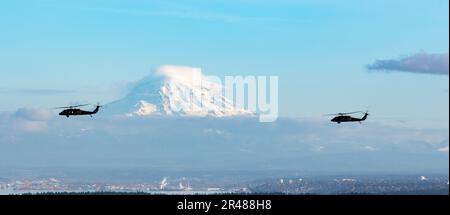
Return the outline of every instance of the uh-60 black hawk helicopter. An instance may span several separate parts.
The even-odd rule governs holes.
[[[339,124],[342,122],[357,122],[361,123],[361,122],[366,120],[368,115],[369,115],[368,111],[365,112],[363,117],[362,118],[358,118],[350,116],[352,114],[358,113],[362,113],[362,111],[357,111],[353,112],[343,113],[331,114],[327,114],[327,116],[337,116],[330,120],[333,122],[335,122]]]
[[[54,109],[65,109],[59,113],[59,115],[69,117],[69,116],[86,115],[90,115],[91,117],[98,112],[101,106],[98,103],[93,111],[87,111],[79,109],[78,107],[86,106],[90,104],[82,104],[84,105],[79,105],[63,107],[57,107]]]

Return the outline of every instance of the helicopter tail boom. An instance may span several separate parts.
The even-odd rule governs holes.
[[[99,111],[100,106],[98,104],[92,113],[95,114]]]
[[[362,118],[361,117],[361,121],[363,121],[367,119],[367,116],[370,115],[366,112]]]

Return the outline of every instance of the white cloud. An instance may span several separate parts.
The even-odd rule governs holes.
[[[206,134],[214,135],[223,136],[228,136],[232,135],[228,132],[224,130],[219,129],[215,129],[209,128],[208,129],[204,129],[203,132]]]
[[[21,131],[30,132],[42,132],[47,130],[48,129],[48,125],[47,122],[41,121],[37,121],[21,120],[17,120],[15,123],[15,128]]]
[[[19,88],[15,89],[0,89],[0,93],[5,94],[18,94],[23,95],[42,96],[49,95],[68,94],[74,93],[77,91],[71,90],[54,89],[34,88]]]
[[[438,149],[438,151],[443,152],[447,152],[448,154],[449,150],[449,146],[448,146]]]
[[[314,151],[319,152],[323,152],[324,151],[326,147],[322,146],[316,146],[318,147],[314,147],[313,150]]]
[[[134,10],[118,8],[87,8],[88,11],[117,14],[121,15],[134,16],[146,16],[163,17],[167,17],[179,19],[188,19],[202,21],[215,22],[219,22],[231,24],[237,24],[260,23],[275,23],[292,24],[296,24],[305,23],[310,21],[304,20],[294,19],[287,17],[261,16],[249,16],[238,14],[227,13],[223,13],[216,11],[201,10],[197,10],[192,8],[188,8],[180,9],[176,10],[172,8],[166,10],[156,11],[150,11]]]
[[[368,70],[382,70],[399,71],[415,73],[438,74],[445,75],[449,75],[449,57],[448,53],[442,54],[434,54],[421,53],[399,59],[377,60],[374,63],[367,66]]]
[[[363,150],[370,151],[375,151],[376,149],[374,147],[370,146],[366,146],[362,147]]]
[[[18,118],[26,120],[35,121],[48,121],[52,116],[53,115],[52,112],[46,109],[38,108],[29,108],[25,107],[23,108],[19,108],[13,115]]]
[[[201,84],[201,80],[205,79],[200,68],[196,68],[184,66],[166,65],[157,68],[155,75],[160,76],[174,80],[182,83]]]
[[[38,108],[29,108],[25,107],[23,108],[19,108],[16,112],[12,114],[13,118],[12,124],[15,129],[19,131],[26,132],[33,132],[31,133],[47,131],[48,127],[48,122],[53,116],[52,112],[46,109]]]
[[[436,146],[431,146],[422,136],[439,132],[443,136],[448,136],[448,130],[421,130],[389,127],[373,123],[346,125],[347,129],[354,129],[353,136],[338,131],[343,129],[327,122],[301,121],[281,119],[275,124],[259,123],[257,119],[248,118],[212,119],[204,118],[198,119],[170,117],[137,118],[109,118],[101,115],[92,117],[63,119],[55,117],[48,121],[34,121],[5,115],[0,118],[0,157],[3,163],[11,164],[20,161],[24,166],[39,163],[46,165],[64,160],[68,163],[78,165],[131,166],[163,168],[221,168],[226,169],[238,167],[242,169],[255,169],[280,168],[325,171],[339,170],[344,165],[351,164],[350,170],[395,170],[444,169],[448,163],[447,153],[438,152],[438,149],[449,145],[445,142]],[[389,166],[389,163],[400,161],[399,165]],[[9,143],[16,145],[26,145],[29,147],[13,146]],[[12,153],[15,157],[5,158]],[[439,151],[449,151],[447,147]],[[89,132],[85,129],[95,129]],[[312,138],[316,135],[321,138]],[[40,148],[45,147],[45,152]],[[79,159],[82,154],[83,160]]]

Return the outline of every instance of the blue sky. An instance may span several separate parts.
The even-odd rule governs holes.
[[[394,122],[399,121],[410,127],[448,128],[448,98],[449,82],[448,75],[418,74],[403,72],[386,72],[368,71],[366,66],[378,59],[398,59],[419,53],[448,53],[449,2],[445,0],[423,1],[300,1],[288,0],[264,2],[253,0],[169,1],[3,1],[0,7],[0,105],[0,111],[12,111],[24,106],[54,107],[76,101],[109,102],[120,97],[121,87],[130,81],[136,81],[148,74],[157,66],[167,64],[201,67],[206,75],[278,75],[280,80],[280,110],[283,117],[320,117],[325,113],[357,110],[369,107],[375,120]]]

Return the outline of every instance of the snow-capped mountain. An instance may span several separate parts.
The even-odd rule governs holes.
[[[201,73],[201,69],[197,68],[174,66],[161,66],[154,73],[137,82],[129,93],[124,98],[110,103],[106,105],[104,110],[105,114],[133,116],[168,115],[191,116],[213,116],[217,117],[243,115],[249,115],[253,112],[240,108],[236,108],[230,100],[223,96],[223,87],[219,84],[211,81]]]

